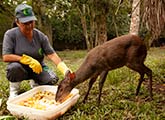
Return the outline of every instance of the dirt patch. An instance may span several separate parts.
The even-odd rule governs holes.
[[[152,84],[153,92],[160,94],[161,94],[165,95],[165,83],[157,83],[153,82]],[[148,82],[150,81],[146,80],[142,83],[147,86],[148,86]]]
[[[157,92],[155,93],[160,93],[165,95],[165,83],[161,84],[153,84],[153,91]]]

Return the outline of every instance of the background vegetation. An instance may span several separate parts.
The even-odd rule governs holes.
[[[2,43],[3,39],[4,32],[8,29],[12,27],[12,24],[14,20],[14,10],[17,5],[21,3],[26,1],[28,4],[32,5],[35,13],[37,17],[36,27],[38,28],[46,34],[47,34],[50,39],[51,42],[56,50],[71,49],[86,49],[87,45],[85,39],[86,39],[83,32],[82,22],[80,12],[78,9],[78,7],[82,9],[82,6],[85,5],[87,10],[90,6],[94,7],[93,5],[95,1],[96,0],[88,0],[90,1],[84,0],[85,1],[79,0],[78,1],[72,0],[33,0],[2,0],[0,3],[0,27],[1,25],[0,34],[0,43]],[[131,13],[131,1],[125,0],[121,6],[120,6],[119,10],[116,15],[115,13],[119,4],[119,0],[112,0],[108,7],[107,8],[107,35],[108,39],[110,39],[118,35],[120,35],[125,34],[129,32],[129,28]],[[90,8],[90,11],[87,11],[83,14],[85,18],[87,27],[87,32],[89,35],[89,39],[94,40],[95,38],[95,32],[96,31],[91,28],[91,18],[92,20],[91,10],[95,11],[99,11],[101,7],[101,6],[96,7],[98,8]],[[104,4],[110,0],[104,0],[103,8],[104,8]],[[94,18],[94,21],[99,18]],[[96,14],[97,17],[97,13],[93,13]],[[101,25],[101,20],[100,23]]]
[[[165,54],[164,49],[158,48],[153,48],[149,50],[147,58],[145,62],[146,65],[153,70],[153,88],[154,100],[149,102],[148,82],[147,80],[143,83],[141,88],[139,97],[137,99],[135,96],[135,92],[138,81],[139,75],[135,72],[125,67],[114,70],[109,72],[108,76],[103,88],[103,92],[100,106],[97,106],[96,98],[98,94],[98,82],[95,83],[88,98],[87,103],[83,105],[82,101],[87,89],[88,85],[88,81],[78,85],[76,88],[78,88],[80,92],[80,98],[75,106],[74,106],[62,116],[57,119],[60,120],[117,120],[161,120],[165,119],[165,106],[164,108],[165,100],[165,64],[164,60],[165,58]],[[6,108],[6,102],[8,98],[8,94],[9,90],[8,86],[8,82],[5,76],[5,70],[6,64],[0,60],[0,74],[1,72],[0,81],[0,98],[2,98],[2,104],[0,108],[0,115],[10,115],[9,111]],[[61,58],[63,58],[67,65],[74,71],[79,67],[83,60],[85,56],[87,51],[80,50],[78,51],[66,51],[58,52]],[[29,90],[30,88],[28,81],[21,82],[21,91],[23,92]],[[55,71],[56,71],[62,81],[63,78],[62,74],[54,67],[52,63],[46,59],[46,63]],[[22,118],[21,120],[26,120],[26,118]]]
[[[153,40],[156,40],[161,37],[164,37],[165,16],[164,14],[165,10],[164,6],[165,4],[164,0],[158,0],[160,1],[154,0],[102,0],[103,1],[97,0],[2,0],[0,3],[0,27],[1,25],[0,34],[0,53],[1,55],[1,50],[4,32],[8,29],[12,27],[12,24],[14,20],[14,10],[17,5],[24,2],[32,6],[38,20],[35,26],[45,33],[49,37],[50,41],[53,45],[56,50],[72,49],[90,49],[116,36],[117,36],[129,33],[131,29],[130,23],[137,24],[136,31],[139,31],[139,35],[144,37],[147,44],[151,44]],[[136,9],[140,9],[140,13],[134,16],[133,13]],[[136,22],[131,21],[131,19],[140,19]],[[138,2],[138,6],[134,5],[134,1]]]

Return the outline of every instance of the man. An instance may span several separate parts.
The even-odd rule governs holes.
[[[53,62],[61,72],[62,72],[64,76],[68,70],[70,70],[55,52],[51,45],[50,44],[47,36],[43,33],[37,29],[35,27],[35,22],[37,19],[35,16],[31,6],[28,5],[23,3],[23,4],[18,5],[15,10],[15,21],[18,27],[15,27],[9,30],[4,34],[3,45],[3,61],[9,63],[7,67],[7,78],[9,81],[10,93],[10,97],[8,98],[12,98],[18,95],[19,87],[21,81],[25,80],[34,79],[34,84],[31,84],[32,88],[35,84],[40,85],[54,85],[58,80],[58,78],[55,73],[48,68],[44,62],[44,56],[46,55],[49,59],[53,61]]]

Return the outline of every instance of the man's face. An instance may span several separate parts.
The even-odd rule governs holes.
[[[26,32],[30,32],[34,29],[35,25],[35,21],[31,21],[24,23],[22,23],[18,21],[17,23],[18,27],[22,30],[20,31]]]

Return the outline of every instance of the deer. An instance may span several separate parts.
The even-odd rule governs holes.
[[[84,98],[83,101],[85,103],[92,87],[92,86],[99,76],[99,94],[97,100],[98,105],[100,104],[101,98],[102,89],[108,73],[111,70],[126,66],[131,69],[139,73],[141,75],[140,76],[136,90],[136,95],[137,97],[142,83],[145,79],[144,80],[144,75],[146,74],[149,80],[149,89],[150,97],[149,97],[152,101],[152,70],[145,65],[144,64],[145,59],[147,55],[147,50],[146,46],[143,41],[139,36],[131,34],[127,34],[112,39],[108,41],[107,41],[101,45],[99,45],[89,51],[86,56],[84,60],[80,66],[75,72],[71,72],[69,71],[66,75],[63,80],[61,80],[58,86],[57,91],[55,98],[56,101],[61,102],[63,101],[66,96],[70,94],[71,90],[79,84],[85,81],[86,80],[90,79],[88,86],[88,89]]]

